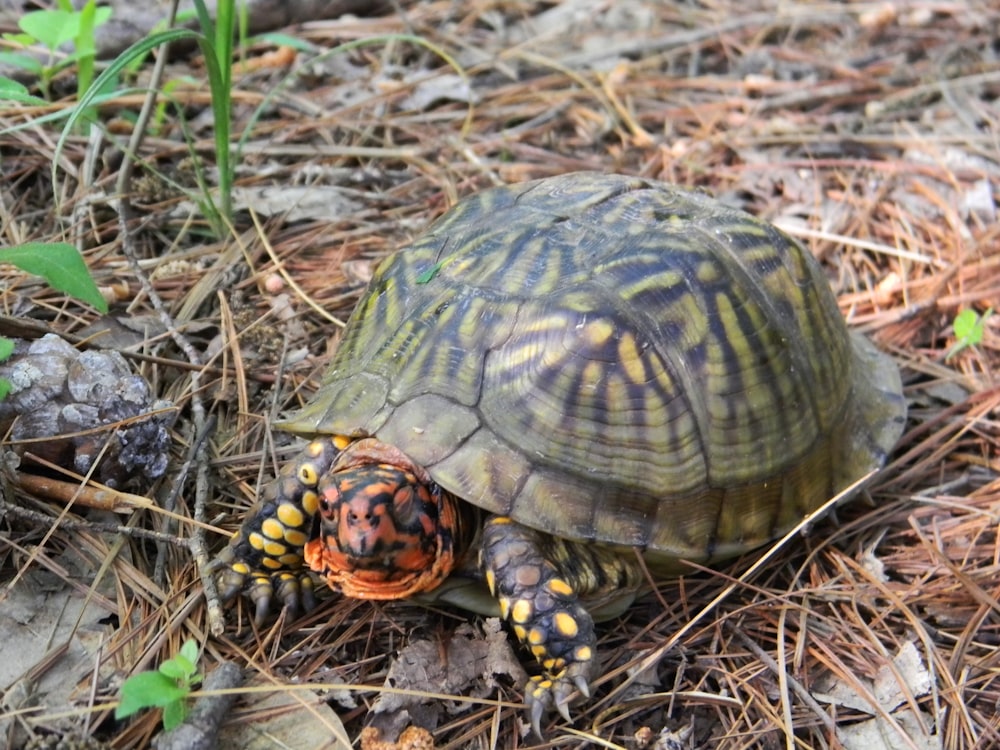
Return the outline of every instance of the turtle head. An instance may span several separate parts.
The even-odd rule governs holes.
[[[455,500],[434,483],[426,472],[398,451],[373,439],[365,439],[348,447],[318,486],[319,504],[304,554],[307,564],[326,579],[330,586],[350,596],[371,599],[394,599],[433,589],[445,579],[455,565],[455,538],[458,516]]]

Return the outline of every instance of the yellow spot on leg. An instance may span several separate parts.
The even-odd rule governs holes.
[[[578,625],[575,619],[569,614],[565,612],[557,612],[553,618],[553,624],[558,633],[562,636],[567,638],[571,638],[576,636],[578,632]]]
[[[531,601],[524,599],[520,599],[514,603],[511,612],[511,618],[514,623],[525,624],[531,618],[533,609]]]
[[[282,540],[284,537],[285,528],[279,521],[273,518],[266,518],[261,524],[261,531],[263,535],[273,540]]]
[[[279,558],[287,552],[287,547],[282,543],[274,541],[267,541],[264,546],[264,552],[271,557]]]
[[[285,541],[290,545],[296,547],[300,547],[304,546],[308,539],[304,533],[293,529],[288,529],[285,533]]]
[[[318,510],[318,496],[316,492],[311,491],[307,491],[302,494],[301,501],[303,508],[308,515],[312,516],[316,514]]]
[[[548,582],[547,586],[552,593],[563,596],[570,596],[574,593],[571,587],[565,580],[554,578]]]
[[[299,482],[308,487],[314,487],[318,482],[318,475],[315,466],[310,463],[303,463],[298,468],[298,478]]]
[[[298,529],[304,527],[305,519],[303,513],[291,503],[281,503],[277,509],[276,515],[278,520],[287,527]]]

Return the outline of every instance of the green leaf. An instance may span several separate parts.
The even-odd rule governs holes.
[[[320,48],[313,44],[307,41],[291,35],[275,32],[268,32],[253,37],[250,41],[258,41],[272,44],[276,46],[280,46],[289,47],[304,52],[317,52]]]
[[[72,40],[79,46],[81,33],[89,34],[91,47],[93,44],[93,28],[109,21],[112,14],[112,8],[107,6],[96,7],[93,0],[89,0],[88,5],[92,13],[92,23],[89,18],[85,20],[83,13],[72,9],[42,10],[34,11],[24,14],[17,23],[24,33],[54,52],[62,45]]]
[[[35,242],[0,249],[0,263],[8,263],[16,266],[25,272],[41,276],[55,289],[88,303],[104,314],[108,310],[108,306],[90,275],[84,260],[75,247],[66,243],[39,243]]]
[[[986,323],[993,314],[993,308],[989,307],[980,317],[974,310],[968,309],[961,311],[955,318],[952,326],[956,341],[944,358],[946,362],[956,354],[967,348],[974,347],[980,343],[984,335]]]
[[[197,669],[196,665],[199,658],[199,651],[197,643],[194,639],[188,639],[183,644],[178,655],[179,658],[183,658],[190,666],[188,674],[193,675]]]
[[[0,99],[4,99],[20,101],[26,103],[46,103],[42,99],[32,96],[24,85],[17,81],[6,77],[0,77]],[[3,57],[0,53],[0,62],[3,62]]]
[[[29,46],[35,42],[35,38],[28,34],[22,33],[18,34],[10,33],[3,33],[0,37],[5,40],[21,46]]]
[[[168,704],[163,707],[163,714],[162,721],[164,729],[168,731],[174,728],[182,723],[187,712],[186,704],[179,700]]]
[[[79,32],[79,16],[76,12],[61,10],[40,10],[24,14],[18,21],[18,26],[26,33],[53,51],[57,50],[61,45],[74,39]]]
[[[421,284],[429,283],[437,274],[443,266],[443,261],[440,261],[416,277],[416,283]]]
[[[43,65],[32,56],[15,52],[0,51],[0,62],[4,63],[11,66],[28,71],[36,75],[40,75],[43,69]],[[16,89],[5,82],[4,89],[11,91]],[[8,78],[1,79],[13,83],[18,83]],[[27,88],[21,86],[26,94]],[[37,101],[43,102],[46,100],[38,99]],[[16,97],[9,97],[5,96],[5,98],[18,98]]]
[[[0,362],[7,361],[13,352],[15,344],[13,340],[5,337],[0,337]],[[8,379],[0,377],[0,400],[5,399],[12,389],[12,384]]]
[[[121,686],[121,700],[115,712],[115,718],[122,718],[127,717],[145,708],[162,707],[185,698],[191,692],[188,688],[178,686],[174,680],[160,673],[151,671],[138,673],[128,678]]]
[[[177,682],[185,681],[187,674],[184,665],[178,662],[177,657],[165,661],[159,666],[158,671],[167,677]]]
[[[956,317],[953,323],[953,330],[957,339],[969,341],[967,340],[974,334],[979,317],[974,310],[967,309],[960,312]]]

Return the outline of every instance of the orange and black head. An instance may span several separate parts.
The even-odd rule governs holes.
[[[453,499],[434,484],[422,481],[411,471],[389,464],[364,464],[330,472],[319,484],[319,507],[305,551],[305,559],[312,569],[324,576],[332,587],[352,596],[375,599],[394,599],[433,589],[448,575],[454,565],[457,515]]]

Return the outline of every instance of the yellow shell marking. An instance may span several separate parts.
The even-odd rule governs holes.
[[[620,338],[618,344],[619,357],[626,373],[633,384],[645,384],[648,378],[642,355],[635,338],[631,333],[625,333]]]
[[[614,327],[612,323],[605,319],[599,319],[587,323],[584,328],[581,337],[596,349],[598,349],[614,335]]]
[[[287,527],[294,529],[302,528],[305,523],[305,518],[303,514],[300,510],[290,503],[282,503],[277,507],[276,515],[279,521]]]
[[[598,388],[605,373],[605,369],[604,364],[592,361],[587,363],[584,367],[581,380],[581,387],[587,396]]]
[[[712,262],[704,261],[699,263],[696,269],[696,276],[699,282],[707,285],[716,282],[719,278],[719,270],[718,265]]]

